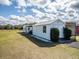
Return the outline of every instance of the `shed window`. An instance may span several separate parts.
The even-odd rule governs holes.
[[[30,30],[30,27],[28,27],[28,30]]]
[[[46,33],[46,26],[43,26],[43,33]]]

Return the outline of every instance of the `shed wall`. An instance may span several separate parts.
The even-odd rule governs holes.
[[[63,38],[63,27],[65,27],[65,24],[64,23],[60,21],[56,21],[56,22],[49,24],[45,25],[46,27],[46,33],[43,33],[43,25],[38,26],[40,25],[37,26],[33,26],[33,35],[35,35],[43,38],[51,40],[50,39],[50,32],[51,28],[58,28],[60,32],[60,33],[59,37],[62,38]]]

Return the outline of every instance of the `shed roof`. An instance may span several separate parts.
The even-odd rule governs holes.
[[[62,20],[58,19],[54,20],[52,20],[41,22],[40,22],[36,24],[35,25],[35,26],[46,25],[50,24],[56,21],[60,21],[64,23]]]

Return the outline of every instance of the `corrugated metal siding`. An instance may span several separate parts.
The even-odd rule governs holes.
[[[79,26],[76,26],[76,35],[79,35]]]

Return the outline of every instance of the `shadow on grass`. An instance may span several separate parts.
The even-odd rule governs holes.
[[[23,33],[24,32],[19,32],[19,34],[27,38],[35,44],[40,47],[52,47],[58,45],[56,44],[60,44],[58,43],[47,42],[34,38],[36,37],[32,37],[31,35]]]

